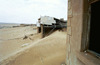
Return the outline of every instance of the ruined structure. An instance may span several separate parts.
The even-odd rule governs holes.
[[[99,26],[98,22],[100,21],[99,17],[100,13],[100,0],[68,0],[68,16],[67,31],[67,41],[66,46],[67,44],[66,55],[66,61],[65,61],[67,65],[100,65],[100,52],[99,41],[98,36],[100,36],[100,32],[97,30],[99,30]]]
[[[38,33],[42,32],[41,33],[42,38],[49,35],[51,33],[56,29],[63,29],[61,30],[66,31],[66,26],[67,28],[66,24],[67,26],[67,21],[63,21],[65,20],[61,18],[61,20],[53,17],[46,16],[42,16],[42,17],[38,19],[37,26],[37,33]]]

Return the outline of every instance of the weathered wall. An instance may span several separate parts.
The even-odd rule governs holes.
[[[67,44],[66,55],[66,61],[65,61],[67,65],[100,65],[100,59],[97,58],[89,53],[85,52],[82,52],[87,49],[87,43],[89,43],[88,36],[89,38],[89,34],[90,18],[90,7],[91,3],[98,1],[100,0],[68,0],[68,14],[67,29],[67,39],[66,46]]]
[[[83,0],[68,0],[68,16],[67,31],[67,41],[66,45],[67,43],[66,57],[66,64],[69,65],[84,65],[81,61],[77,59],[76,55],[76,51],[80,51],[81,50],[80,46],[81,48],[81,40],[82,28],[83,14]]]

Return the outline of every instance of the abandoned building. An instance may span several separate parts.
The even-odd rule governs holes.
[[[100,15],[100,0],[68,0],[68,14],[67,29],[67,41],[66,46],[67,44],[66,55],[66,59],[65,61],[66,65],[100,65],[100,51],[99,38],[98,38],[100,35],[99,27]]]
[[[65,22],[63,18],[59,19],[52,17],[46,16],[42,16],[38,19],[37,26],[37,32],[40,33],[41,31],[42,38],[49,35],[51,33],[56,29],[57,30],[58,29],[64,31],[66,31],[67,23],[66,19]]]

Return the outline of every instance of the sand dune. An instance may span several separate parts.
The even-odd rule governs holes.
[[[10,28],[0,29],[0,40],[4,40],[18,38],[23,37],[23,36],[31,34],[35,34],[37,31],[38,30],[33,30],[33,27],[32,26],[28,26],[26,27],[22,27]]]
[[[41,37],[36,38],[36,35],[39,36],[39,33],[38,35],[36,31],[38,30],[33,30],[33,27],[29,26],[26,27],[23,27],[9,28],[0,29],[0,61],[4,60],[5,59],[10,56],[11,56],[11,54],[21,49],[22,49],[21,45],[28,43],[30,46],[31,42],[35,42],[37,38],[38,39]],[[24,40],[23,39],[25,35],[23,34],[27,33],[26,36],[27,34],[28,38]],[[30,36],[31,38],[32,36],[32,40],[30,40]],[[30,34],[34,34],[31,36],[30,35]]]
[[[40,34],[35,34],[34,32],[36,31],[34,30],[33,34],[35,35],[31,36],[28,36],[28,38],[24,40],[22,39],[24,38],[20,38],[16,40],[17,39],[12,40],[2,41],[0,43],[1,48],[0,46],[0,52],[3,52],[1,53],[0,54],[0,58],[2,58],[0,64],[1,65],[60,65],[60,63],[65,61],[66,44],[66,32],[61,32],[57,31],[50,35],[42,39],[39,38],[41,38]],[[29,45],[25,47],[21,47],[22,44],[26,44],[24,43],[29,43]],[[33,30],[29,28],[31,27],[27,27],[28,32],[30,30]],[[19,35],[18,37],[24,37],[16,33],[16,36]],[[20,31],[22,31],[21,33],[23,32],[22,30],[26,30],[23,28],[21,29],[20,27],[21,30]],[[12,38],[11,36],[10,39],[16,38],[14,37]],[[7,59],[3,61],[2,61],[3,59]],[[30,34],[30,33],[31,32],[27,33]],[[7,37],[6,39],[8,39]],[[31,41],[30,39],[31,37]]]

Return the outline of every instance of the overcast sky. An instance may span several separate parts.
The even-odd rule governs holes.
[[[46,16],[55,17],[60,19],[61,18],[65,18],[63,19],[67,20],[67,7],[68,3],[67,5],[67,0],[0,0],[0,22],[15,23],[35,23],[37,22],[39,17],[41,16],[45,16],[46,14]]]

